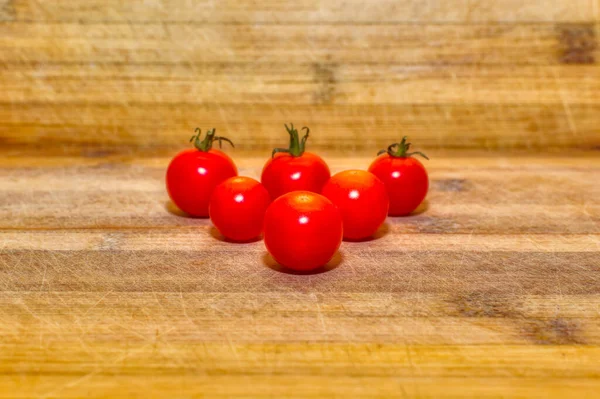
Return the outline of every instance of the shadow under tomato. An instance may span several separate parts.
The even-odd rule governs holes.
[[[214,238],[220,241],[235,244],[244,244],[257,242],[262,240],[262,236],[259,236],[253,239],[244,241],[237,241],[229,239],[221,234],[219,230],[214,226],[211,226],[209,230],[209,234]]]
[[[410,214],[406,216],[414,216],[419,215],[425,212],[429,209],[429,203],[427,199],[426,199]]]
[[[331,260],[326,264],[317,268],[312,270],[302,271],[293,270],[285,267],[276,262],[274,258],[266,251],[263,255],[263,264],[271,269],[285,274],[298,275],[315,275],[325,273],[330,271],[338,267],[343,261],[343,257],[340,251],[337,251]]]
[[[167,212],[178,217],[186,218],[191,219],[208,219],[208,217],[200,217],[191,215],[179,209],[173,202],[169,200],[165,204],[165,208]]]
[[[384,222],[380,227],[372,236],[364,238],[358,239],[354,239],[344,238],[344,242],[368,242],[376,240],[381,238],[385,236],[389,233],[390,230],[388,222]]]
[[[413,212],[407,215],[389,216],[391,218],[398,220],[400,220],[404,218],[408,218],[413,216],[417,216],[422,214],[426,212],[429,208],[429,204],[428,200],[424,200]]]

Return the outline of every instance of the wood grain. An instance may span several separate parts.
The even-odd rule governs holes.
[[[310,148],[338,152],[359,151],[373,153],[406,135],[426,153],[434,149],[482,149],[544,151],[571,151],[575,149],[597,149],[600,145],[597,118],[600,113],[600,105],[570,105],[566,110],[563,104],[538,105],[492,104],[451,104],[307,105],[209,104],[92,104],[85,102],[73,104],[0,104],[0,142],[20,150],[23,154],[41,149],[55,153],[86,155],[116,153],[137,153],[174,152],[183,147],[196,126],[216,126],[219,132],[231,138],[241,150],[268,153],[270,149],[281,145],[287,139],[283,124],[295,120],[311,126]]]
[[[343,151],[372,149],[388,145],[404,133],[416,137],[424,147],[437,148],[525,149],[535,151],[570,148],[596,150],[600,145],[598,114],[599,100],[598,47],[599,5],[597,0],[532,2],[525,5],[515,1],[458,1],[430,3],[380,0],[368,3],[353,1],[256,2],[252,1],[191,2],[186,0],[141,2],[5,0],[0,25],[0,83],[4,96],[0,103],[0,141],[25,150],[43,138],[45,145],[77,151],[132,151],[180,148],[180,139],[199,125],[233,132],[242,150],[273,148],[282,136],[278,126],[291,120],[315,127],[311,145],[317,148]],[[358,138],[368,130],[370,139]]]
[[[54,138],[60,143],[69,135],[71,144],[96,142],[106,146],[125,145],[143,146],[169,143],[172,147],[177,143],[171,135],[187,136],[192,127],[212,123],[219,129],[233,129],[242,143],[254,148],[266,148],[282,138],[280,125],[295,116],[304,118],[300,123],[309,124],[318,129],[325,123],[326,130],[315,130],[311,141],[326,148],[380,148],[399,136],[411,132],[440,147],[513,148],[555,148],[574,147],[594,150],[600,143],[596,120],[600,82],[595,66],[520,67],[516,68],[492,67],[410,67],[398,68],[388,65],[359,66],[353,65],[338,66],[327,71],[313,66],[265,65],[261,68],[230,65],[180,66],[153,65],[142,68],[124,65],[96,68],[75,65],[27,66],[10,69],[0,79],[10,102],[2,104],[11,114],[11,123],[2,127],[11,143],[22,144],[43,138],[51,145]],[[164,126],[150,134],[142,127],[158,117],[148,111],[159,108],[166,119],[159,122]],[[35,119],[19,122],[30,107],[40,112]],[[45,129],[52,119],[71,130]],[[193,122],[185,117],[186,109],[200,112]],[[85,109],[83,114],[70,113],[70,104]],[[373,140],[362,140],[358,137],[367,128]],[[90,124],[102,127],[95,132],[84,126]],[[438,124],[448,125],[455,130],[437,129]],[[268,119],[258,119],[260,115],[277,119],[274,124]],[[166,125],[167,121],[177,119],[179,125]],[[19,134],[20,127],[33,135]],[[44,84],[38,83],[41,70]],[[349,134],[339,128],[349,128]]]
[[[593,178],[600,170],[600,160],[591,153],[578,156],[434,156],[428,165],[432,182],[426,211],[407,218],[390,218],[374,240],[364,243],[343,243],[339,255],[317,274],[301,275],[285,272],[268,256],[261,241],[237,245],[225,242],[205,219],[188,219],[168,205],[162,178],[168,157],[158,157],[35,158],[4,156],[0,162],[0,343],[4,349],[0,367],[0,397],[66,397],[113,397],[127,391],[134,397],[160,396],[257,397],[332,397],[340,394],[358,397],[527,397],[542,394],[547,397],[593,397],[600,385],[600,370],[597,359],[600,346],[600,210],[595,200],[600,194]],[[334,171],[368,164],[370,157],[328,157]],[[256,177],[264,160],[262,156],[237,157],[241,173]]]
[[[172,24],[158,22],[142,24],[120,23],[113,24],[93,23],[31,23],[15,22],[2,25],[2,39],[3,51],[0,58],[3,62],[103,64],[119,63],[138,64],[208,63],[365,64],[433,65],[550,65],[565,62],[565,52],[584,51],[592,63],[597,58],[599,49],[595,42],[594,24],[528,24],[431,24],[323,25],[314,23],[308,26],[295,24],[284,25],[238,24],[231,25],[186,23]]]
[[[600,2],[596,0],[454,0],[450,1],[394,0],[265,1],[245,0],[0,0],[0,287],[0,398],[327,398],[496,398],[501,397],[596,398],[600,387],[600,159]],[[224,241],[208,220],[187,218],[168,201],[163,176],[170,158],[185,146],[194,127],[213,128],[236,141],[236,149],[228,149],[243,175],[258,177],[271,148],[287,142],[283,122],[311,126],[310,147],[324,156],[333,171],[367,167],[375,152],[406,135],[432,159],[426,163],[432,183],[426,203],[410,218],[390,218],[370,242],[344,243],[332,261],[311,275],[290,273],[275,263],[261,241],[236,245]]]
[[[399,68],[393,65],[358,65],[329,66],[327,72],[312,65],[297,65],[261,64],[251,67],[229,64],[223,65],[209,64],[196,66],[150,65],[141,70],[131,65],[116,65],[100,68],[72,65],[12,68],[4,73],[0,81],[12,104],[31,103],[43,103],[49,98],[55,98],[53,102],[67,105],[71,103],[105,104],[115,102],[114,93],[120,93],[119,100],[124,104],[253,104],[265,106],[323,104],[357,105],[368,104],[521,104],[562,105],[564,101],[581,104],[598,104],[597,94],[600,89],[600,77],[595,66],[563,67],[544,67],[526,66],[518,68],[488,67],[407,67]],[[35,81],[41,72],[46,84],[36,87]],[[329,83],[336,87],[328,90]]]
[[[233,22],[269,23],[344,22],[436,22],[535,22],[562,21],[575,22],[600,20],[597,0],[536,0],[525,3],[518,0],[473,1],[459,0],[440,2],[413,0],[381,0],[370,2],[355,0],[332,0],[324,2],[316,0],[305,0],[301,2],[291,0],[258,2],[251,0],[196,1],[186,0],[134,0],[126,2],[114,0],[10,0],[14,18],[33,21],[41,21],[124,22],[141,22],[152,21],[181,22],[190,21],[216,23]]]

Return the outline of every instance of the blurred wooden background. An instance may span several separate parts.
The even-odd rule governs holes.
[[[267,0],[129,0],[0,0],[0,88],[0,144],[21,150],[45,148],[67,154],[94,151],[157,151],[181,148],[195,127],[212,127],[234,139],[241,149],[265,149],[281,144],[285,134],[282,124],[290,121],[313,127],[312,145],[324,150],[376,150],[406,134],[425,148],[546,151],[564,149],[598,150],[600,142],[599,0],[500,0],[496,1],[352,0]]]

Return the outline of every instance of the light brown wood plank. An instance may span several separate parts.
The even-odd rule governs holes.
[[[585,158],[573,159],[571,167],[545,167],[530,160],[528,164],[511,166],[511,162],[525,162],[516,158],[496,157],[496,162],[485,167],[473,159],[461,166],[452,158],[436,158],[432,156],[432,162],[427,162],[432,182],[425,212],[406,218],[390,218],[388,229],[393,233],[405,233],[520,234],[524,233],[579,234],[599,234],[600,208],[593,199],[600,195],[594,177],[598,172],[598,162],[590,162]],[[13,229],[36,228],[46,229],[85,228],[143,228],[168,229],[184,227],[201,229],[207,237],[210,230],[208,221],[181,217],[169,202],[164,186],[164,172],[170,158],[156,158],[148,165],[135,161],[129,166],[106,162],[98,166],[72,166],[47,170],[27,167],[2,169],[0,175],[7,177],[0,184],[1,192],[0,227]],[[366,168],[373,158],[332,158],[330,163],[333,172],[349,168]],[[240,173],[258,178],[266,155],[240,163]]]
[[[174,273],[149,260],[148,254],[126,257],[133,260],[123,262],[123,254],[110,254],[111,261],[95,264],[96,255],[82,254],[87,269],[63,269],[60,278],[50,269],[29,280],[41,282],[40,292],[22,292],[17,278],[10,281],[12,291],[1,294],[0,331],[7,345],[22,349],[34,341],[36,348],[45,348],[41,359],[29,359],[32,366],[39,362],[52,367],[50,348],[56,349],[56,345],[74,343],[89,354],[97,339],[111,343],[111,353],[120,354],[118,341],[126,340],[129,345],[152,343],[152,357],[156,354],[157,338],[167,346],[203,342],[228,341],[268,344],[272,342],[353,342],[353,347],[362,343],[385,344],[399,342],[422,345],[461,344],[507,344],[589,344],[598,342],[598,289],[575,297],[569,294],[574,268],[567,272],[572,276],[554,274],[556,269],[546,266],[533,271],[529,262],[520,256],[519,269],[529,270],[516,275],[507,270],[508,280],[486,292],[495,276],[490,274],[488,283],[483,282],[479,274],[472,286],[463,286],[457,291],[453,285],[436,283],[444,290],[435,289],[436,276],[426,275],[431,284],[424,284],[408,275],[419,291],[402,290],[396,279],[387,287],[378,286],[370,277],[378,271],[374,268],[353,270],[354,278],[344,287],[328,284],[348,280],[348,274],[340,275],[335,270],[319,276],[290,276],[275,272],[268,279],[261,270],[253,272],[268,284],[248,290],[255,281],[246,270],[230,273],[216,272],[211,285],[208,271],[199,268],[182,279],[181,269]],[[537,273],[551,273],[553,285],[545,286],[545,295],[525,295],[509,286],[519,280],[547,284]],[[112,285],[113,262],[127,273],[134,258],[148,267],[136,271],[134,280],[121,276],[122,285]],[[47,256],[39,251],[34,257],[59,264],[84,264],[62,255]],[[33,269],[37,264],[28,260],[29,255],[22,253],[17,267]],[[69,362],[56,365],[63,370],[79,360],[71,349]],[[228,373],[235,373],[221,354],[214,354]],[[187,268],[180,257],[162,257],[179,263],[180,267]],[[164,360],[177,363],[178,356],[171,352]],[[120,291],[124,286],[135,287],[142,292]],[[366,277],[366,283],[353,286],[360,278],[359,273]],[[256,346],[257,355],[265,353],[265,346]],[[61,292],[66,279],[71,289],[67,292]],[[93,267],[95,277],[88,280],[89,267]],[[498,357],[490,365],[498,373]],[[128,362],[134,374],[141,370]],[[153,282],[149,291],[142,281]],[[236,278],[238,273],[245,275],[244,280]],[[179,375],[183,370],[175,369],[173,375]],[[584,272],[580,259],[578,271]],[[230,291],[235,285],[244,289]],[[507,257],[495,258],[506,263]],[[574,368],[563,365],[570,373]],[[469,254],[462,262],[470,262]],[[86,280],[91,285],[81,286]],[[147,370],[156,375],[158,370]],[[459,281],[462,275],[453,275]]]
[[[0,104],[0,141],[26,152],[51,151],[67,153],[106,154],[115,151],[138,154],[159,149],[174,151],[186,145],[186,141],[196,126],[204,128],[216,127],[219,132],[231,138],[239,149],[264,151],[280,145],[286,134],[282,124],[292,121],[311,127],[312,134],[309,144],[313,150],[322,149],[333,151],[375,151],[399,140],[401,136],[408,135],[416,145],[425,150],[436,148],[526,149],[534,151],[553,149],[563,151],[573,148],[593,149],[600,148],[600,125],[597,121],[600,105],[580,104],[530,105],[498,104],[380,105],[300,105],[240,104],[236,105],[180,104],[172,105],[158,104],[102,105],[85,103],[64,105],[51,103],[37,104],[6,104]]]
[[[215,251],[231,248],[230,243],[219,240],[205,231],[207,227],[203,224],[195,230],[187,231],[177,229],[161,231],[155,231],[150,227],[145,230],[109,229],[97,232],[88,230],[60,231],[0,231],[0,240],[3,250],[36,250],[59,251],[104,250],[108,244],[114,250],[140,251],[156,249],[175,251],[185,251],[190,250],[199,251],[208,247]],[[538,234],[527,236],[517,234],[487,235],[408,234],[403,232],[403,226],[399,224],[388,224],[384,229],[387,234],[393,234],[395,243],[415,251],[438,251],[442,241],[444,251],[460,251],[562,252],[600,252],[600,236],[596,234]],[[373,250],[384,250],[389,247],[390,240],[382,238],[369,242],[369,247]],[[260,244],[255,246],[244,247],[245,250],[261,250]],[[354,247],[360,244],[346,243],[347,247]]]
[[[547,151],[542,153],[523,151],[514,151],[502,153],[486,150],[460,149],[437,149],[430,152],[430,163],[438,163],[439,169],[451,172],[463,172],[476,173],[480,168],[484,174],[486,169],[497,169],[502,171],[519,170],[541,171],[546,170],[555,173],[559,171],[577,171],[581,172],[592,171],[600,167],[600,159],[595,151],[570,150],[570,152]],[[155,169],[164,168],[177,151],[188,148],[189,142],[185,146],[174,149],[154,149],[150,151],[143,151],[143,147],[139,148],[140,152],[103,152],[83,154],[66,154],[54,147],[48,147],[47,151],[42,148],[36,153],[21,153],[20,147],[6,146],[0,149],[0,170],[7,173],[12,172],[26,173],[38,169],[62,171],[66,168],[96,168],[113,169],[113,173],[122,168],[140,167]],[[325,150],[320,153],[330,166],[339,170],[357,168],[363,162],[367,165],[374,155],[372,151],[354,151],[351,156]],[[234,159],[239,169],[249,174],[258,174],[268,153],[266,149],[241,151],[237,154],[235,149],[226,149]]]
[[[247,104],[276,106],[280,104],[290,105],[331,104],[354,105],[373,104],[509,104],[562,105],[567,108],[572,104],[599,105],[600,75],[596,66],[517,66],[513,67],[493,66],[450,66],[340,65],[252,64],[205,64],[201,65],[149,65],[142,69],[132,65],[51,65],[8,67],[0,77],[6,98],[10,98],[9,104],[34,103],[138,104]]]
[[[19,20],[42,21],[124,22],[187,21],[215,23],[226,22],[253,22],[257,23],[286,22],[304,23],[309,22],[421,22],[425,21],[446,22],[503,22],[526,21],[536,22],[557,21],[587,21],[600,20],[596,0],[556,0],[548,1],[538,0],[526,2],[515,0],[477,1],[456,0],[441,2],[435,2],[415,0],[381,0],[370,2],[355,0],[330,0],[325,2],[316,0],[305,0],[301,2],[290,0],[280,1],[226,0],[219,1],[157,0],[150,2],[142,0],[132,0],[125,2],[114,0],[13,0],[8,3],[14,8],[10,15]]]
[[[428,65],[477,64],[546,65],[564,63],[593,63],[600,53],[594,31],[594,24],[455,24],[357,25],[353,24],[333,25],[258,25],[254,24],[232,25],[173,24],[161,23],[134,25],[127,23],[113,24],[41,23],[13,23],[0,26],[1,40],[0,63],[82,63],[87,64],[118,63],[138,64],[209,63],[275,63],[290,62],[297,64],[350,63]]]
[[[251,374],[241,375],[222,375],[220,369],[208,375],[195,375],[191,374],[159,376],[154,377],[125,375],[113,376],[109,379],[99,371],[85,375],[65,376],[28,376],[17,379],[12,376],[0,378],[0,398],[6,392],[18,392],[19,397],[11,393],[7,398],[28,398],[48,394],[59,397],[72,398],[86,397],[93,398],[113,398],[128,392],[128,397],[144,399],[149,396],[170,398],[175,394],[183,397],[206,396],[217,398],[270,398],[274,396],[288,398],[318,398],[339,396],[363,398],[404,398],[408,397],[443,398],[492,398],[503,397],[526,398],[540,396],[547,398],[572,398],[595,399],[600,385],[596,377],[568,378],[559,376],[554,378],[510,377],[482,378],[455,378],[439,377],[423,378],[413,377],[397,378],[353,375],[346,377],[321,376],[317,374],[296,376],[262,375]],[[558,356],[554,359],[554,363],[564,360]],[[122,360],[117,358],[118,363],[127,362],[127,357]]]
[[[146,327],[139,320],[139,315],[148,315],[152,307],[156,312],[156,322],[171,323],[179,328],[171,335],[180,337],[173,340],[180,341],[187,334],[203,334],[201,319],[219,319],[225,314],[247,323],[252,318],[304,318],[317,321],[335,322],[336,318],[366,317],[381,318],[468,318],[474,323],[494,322],[494,319],[502,319],[509,325],[525,323],[530,319],[537,322],[545,321],[549,322],[561,318],[565,323],[578,319],[584,322],[596,322],[600,317],[600,293],[587,295],[545,295],[509,294],[487,297],[479,293],[466,294],[425,292],[413,293],[366,292],[333,292],[323,293],[301,292],[239,292],[235,293],[221,292],[214,293],[202,292],[107,292],[55,291],[24,291],[0,292],[1,314],[4,322],[1,327],[3,333],[15,340],[27,340],[17,333],[24,323],[34,322],[51,334],[52,326],[43,322],[45,318],[56,317],[57,324],[67,328],[76,320],[93,330],[109,331],[110,327],[97,322],[104,320],[121,329],[135,326],[138,331]],[[273,337],[254,334],[241,341],[271,342]],[[327,334],[342,332],[326,331],[321,327],[314,330],[315,337],[323,337]],[[129,322],[117,325],[117,315]],[[37,330],[22,331],[21,334],[34,335]],[[364,325],[363,328],[375,329],[378,325]],[[320,311],[315,308],[314,303],[319,303]],[[252,328],[264,328],[257,323]],[[63,332],[71,335],[77,331]],[[280,327],[279,334],[285,330]]]
[[[230,246],[228,250],[213,251],[209,250],[181,252],[156,251],[111,251],[111,243],[107,242],[104,251],[4,251],[0,255],[0,289],[7,291],[87,291],[152,292],[157,291],[176,292],[246,292],[253,293],[302,291],[319,293],[338,292],[371,292],[416,293],[422,292],[465,293],[475,292],[484,295],[548,295],[595,294],[600,291],[600,280],[598,276],[599,252],[482,252],[430,251],[416,252],[404,247],[373,251],[365,250],[365,246],[342,245],[338,256],[319,274],[308,276],[281,273],[278,266],[267,254],[262,242],[252,246]]]
[[[94,201],[102,201],[102,195],[81,195],[77,202],[66,202],[66,194],[60,194],[51,199],[49,195],[41,196],[36,200],[23,204],[23,197],[12,197],[3,196],[2,201],[14,200],[13,205],[3,207],[0,214],[3,219],[0,225],[1,229],[95,229],[140,228],[171,229],[178,227],[197,228],[200,234],[209,234],[208,221],[193,220],[169,213],[170,207],[166,195],[158,200],[161,202],[142,200],[135,202],[129,199],[132,192],[110,198],[111,204],[93,205]],[[490,234],[494,235],[515,234],[572,234],[583,235],[600,233],[598,206],[580,207],[561,206],[547,207],[539,207],[515,205],[488,212],[484,211],[491,205],[473,207],[466,204],[462,205],[430,206],[426,215],[418,215],[399,220],[390,218],[389,223],[398,225],[389,229],[408,234]],[[43,206],[54,207],[53,211],[48,209],[35,214],[31,213]],[[111,215],[103,213],[115,210]],[[15,219],[9,220],[9,215]]]
[[[597,164],[589,164],[585,158],[575,163],[582,169],[560,167],[549,169],[534,165],[510,167],[511,158],[498,158],[495,165],[484,168],[472,159],[466,168],[451,167],[455,159],[434,157],[428,165],[431,175],[432,183],[425,212],[406,218],[390,218],[388,229],[394,232],[434,234],[444,233],[489,234],[551,233],[556,234],[600,234],[600,207],[593,201],[599,194],[593,178],[597,173]],[[169,229],[177,227],[201,228],[208,237],[209,221],[181,217],[169,202],[164,186],[164,172],[170,158],[158,158],[149,166],[138,163],[128,166],[106,163],[97,167],[70,167],[48,170],[27,168],[2,170],[2,174],[8,178],[1,184],[0,203],[0,228],[20,229],[29,228],[52,229],[95,228],[151,228]],[[334,172],[349,168],[366,168],[373,158],[333,159],[331,166]],[[268,156],[257,158],[248,163],[240,163],[240,173],[258,178],[264,161]]]
[[[202,301],[191,298],[185,290],[181,293],[114,293],[89,296],[88,305],[68,301],[52,309],[48,305],[36,306],[25,295],[12,293],[19,305],[7,305],[7,314],[1,317],[8,325],[0,329],[6,345],[24,345],[28,342],[39,342],[40,338],[63,343],[76,342],[81,338],[92,343],[96,339],[117,343],[121,340],[134,344],[154,339],[157,331],[168,331],[170,343],[233,341],[239,343],[269,344],[273,342],[345,342],[383,344],[402,342],[411,345],[535,345],[598,344],[600,321],[597,317],[556,316],[556,308],[546,311],[547,316],[536,317],[519,314],[515,316],[468,316],[477,312],[502,312],[502,300],[511,303],[520,299],[499,297],[497,302],[483,304],[484,308],[464,308],[453,303],[464,299],[457,297],[449,297],[442,316],[427,306],[439,303],[426,300],[420,303],[416,293],[407,298],[394,294],[392,299],[385,299],[385,294],[350,293],[342,295],[332,295],[332,299],[346,297],[337,306],[357,306],[356,312],[337,312],[329,310],[331,305],[318,299],[328,294],[297,295],[291,292],[284,295],[253,293],[242,295],[227,293],[208,293],[203,296],[220,299]],[[70,295],[82,296],[75,292],[64,292],[45,296],[45,302],[56,302]],[[409,315],[395,314],[398,309],[411,304],[424,311],[414,311]],[[82,307],[78,315],[65,307],[67,303]],[[103,296],[112,307],[94,305],[90,298],[97,298],[95,302],[104,301]],[[554,304],[574,306],[570,299],[579,299],[566,296],[565,300]],[[269,301],[283,302],[275,310],[264,304]],[[236,300],[248,300],[253,306],[236,306]],[[303,301],[301,307],[286,305],[291,301]],[[391,307],[386,312],[379,307],[385,303]],[[372,302],[380,301],[378,305],[368,304]],[[213,311],[203,310],[204,305]]]
[[[540,347],[522,346],[449,346],[445,348],[437,348],[433,346],[411,346],[400,343],[383,345],[339,343],[330,345],[315,343],[273,343],[269,345],[213,343],[192,344],[166,343],[169,334],[163,332],[145,344],[131,343],[129,356],[117,362],[114,349],[126,349],[125,344],[105,343],[91,344],[88,349],[60,342],[33,350],[36,362],[42,363],[44,356],[66,350],[73,351],[72,374],[78,374],[91,371],[86,361],[96,353],[104,355],[99,357],[104,373],[117,370],[134,378],[137,370],[140,376],[156,370],[166,377],[179,370],[185,372],[217,377],[221,374],[220,361],[246,376],[275,375],[288,376],[293,373],[315,377],[321,373],[332,378],[339,377],[344,368],[353,367],[352,362],[362,358],[365,364],[364,374],[357,368],[352,374],[357,377],[379,377],[390,376],[424,378],[443,375],[449,378],[461,378],[471,373],[480,378],[533,379],[551,376],[555,377],[596,378],[598,373],[595,357],[600,349],[596,346],[544,346]],[[160,357],[180,357],[181,363],[161,364]],[[40,364],[49,377],[60,364]],[[453,358],[461,358],[469,363],[464,367],[453,367]],[[498,367],[493,367],[489,357],[496,358]],[[244,363],[255,367],[243,368]]]

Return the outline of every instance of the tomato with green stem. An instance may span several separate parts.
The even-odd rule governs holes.
[[[279,197],[270,205],[265,214],[264,231],[264,240],[266,248],[277,262],[290,269],[300,271],[312,270],[324,265],[333,257],[341,244],[343,232],[342,218],[338,208],[322,195],[306,191],[294,191]]]
[[[166,183],[168,194],[175,205],[184,212],[194,217],[208,217],[209,200],[215,187],[224,180],[237,175],[237,169],[231,158],[221,150],[211,148],[216,140],[221,148],[222,140],[234,145],[228,138],[215,135],[215,129],[208,130],[205,137],[201,140],[201,131],[198,127],[195,134],[189,141],[194,143],[195,148],[183,151],[176,155],[169,164],[166,175]]]
[[[406,135],[400,142],[391,144],[386,150],[382,150],[378,153],[378,157],[373,161],[368,170],[375,175],[385,184],[390,201],[389,210],[389,216],[404,216],[413,212],[424,200],[428,191],[429,184],[427,171],[421,162],[412,156],[419,155],[426,159],[430,159],[421,152],[408,152],[412,143],[406,143]]]
[[[329,168],[322,158],[313,153],[305,151],[306,144],[310,131],[306,126],[301,129],[305,131],[305,135],[301,139],[298,131],[291,123],[290,127],[285,126],[290,138],[289,148],[275,148],[270,159],[266,163],[263,169],[261,177],[261,181],[267,189],[273,199],[289,192],[301,190],[320,193],[322,188],[330,177],[330,172]]]
[[[230,240],[241,242],[248,241],[258,238],[262,232],[265,212],[271,201],[269,194],[262,184],[253,178],[242,176],[237,176],[228,179],[218,185],[214,190],[210,200],[209,209],[210,218],[214,225],[224,237]]]

